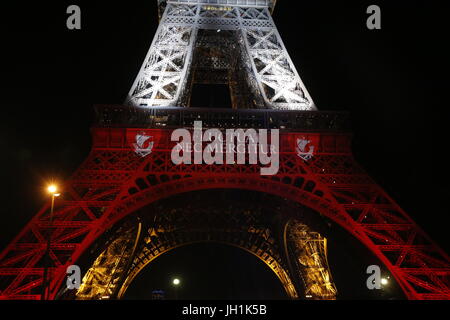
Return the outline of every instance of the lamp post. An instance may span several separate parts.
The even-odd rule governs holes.
[[[52,233],[51,229],[53,225],[53,215],[55,199],[56,197],[60,196],[57,186],[52,184],[53,185],[48,186],[47,190],[51,195],[51,202],[49,222],[49,233],[47,239],[47,243],[45,257],[45,263],[43,279],[43,289],[41,297],[42,300],[46,300],[49,299],[50,293],[50,278],[49,273],[50,257],[51,237]]]
[[[390,284],[390,277],[388,276],[380,279],[381,288],[380,293],[381,298],[385,300],[389,300],[390,294],[389,286]]]
[[[181,282],[180,279],[176,278],[174,278],[172,282],[173,286],[174,284],[175,292],[175,300],[178,300],[178,288]]]

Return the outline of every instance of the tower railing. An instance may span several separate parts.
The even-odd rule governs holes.
[[[95,105],[96,126],[103,127],[120,127],[151,128],[190,128],[194,126],[194,121],[202,121],[203,128],[239,128],[297,130],[308,132],[350,132],[350,118],[348,112],[320,111],[290,111],[251,109],[227,109],[164,107],[138,108],[121,105]]]

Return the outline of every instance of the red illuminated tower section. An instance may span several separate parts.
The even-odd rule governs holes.
[[[161,15],[161,21],[152,45],[124,106],[96,106],[97,119],[92,129],[92,151],[76,172],[61,187],[61,196],[56,199],[52,218],[48,202],[0,254],[0,299],[40,300],[45,286],[49,299],[59,298],[65,287],[67,267],[92,254],[95,261],[116,245],[122,246],[124,259],[117,260],[114,267],[104,264],[108,275],[117,272],[117,280],[103,285],[98,278],[94,287],[84,282],[83,296],[95,298],[94,290],[99,288],[120,298],[137,273],[151,260],[178,246],[212,237],[241,247],[259,257],[275,272],[291,298],[305,298],[299,285],[300,273],[308,290],[308,275],[297,269],[288,257],[297,254],[288,248],[288,241],[307,242],[317,235],[304,227],[287,227],[306,237],[288,238],[278,246],[284,249],[279,252],[263,234],[254,227],[251,235],[233,233],[233,237],[218,228],[204,238],[195,239],[186,232],[167,240],[155,230],[146,239],[140,226],[110,242],[103,252],[93,249],[100,239],[115,226],[142,209],[177,195],[204,190],[227,189],[248,190],[272,195],[310,209],[342,227],[368,248],[394,277],[408,299],[450,299],[450,259],[392,199],[366,173],[356,162],[351,152],[351,137],[346,113],[318,112],[287,52],[271,16],[276,1],[256,0],[177,0],[158,1]],[[193,129],[194,121],[202,121],[204,128],[231,128],[280,129],[280,168],[275,176],[262,176],[258,165],[174,165],[170,153],[176,143],[170,140],[172,131],[179,128]],[[216,110],[194,108],[190,106],[191,87],[196,83],[227,84],[232,95],[232,109]],[[335,298],[330,280],[323,288],[316,289],[314,298]],[[326,259],[318,262],[317,269],[326,269]],[[154,244],[149,240],[159,238]],[[253,224],[250,219],[243,223]]]

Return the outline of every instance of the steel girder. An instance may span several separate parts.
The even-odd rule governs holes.
[[[47,237],[51,235],[50,258],[51,299],[55,297],[65,277],[67,265],[75,264],[80,257],[106,230],[131,213],[158,200],[189,191],[220,188],[253,190],[271,194],[295,201],[320,213],[343,227],[371,250],[390,271],[409,299],[450,299],[449,281],[450,259],[379,186],[361,169],[352,156],[350,146],[350,135],[328,132],[281,132],[280,172],[274,177],[260,177],[258,165],[174,165],[169,157],[172,145],[169,141],[170,129],[106,128],[93,128],[93,148],[91,154],[65,185],[62,198],[56,202],[53,224],[49,218],[49,204],[45,205],[0,255],[0,297],[4,299],[39,299],[44,265]],[[143,130],[150,135],[161,137],[152,154],[145,158],[139,156],[132,150],[136,134]],[[317,153],[307,162],[298,156],[296,142],[299,137],[315,141]]]
[[[151,46],[143,65],[127,97],[126,104],[138,107],[171,106],[183,106],[183,95],[189,86],[188,81],[192,66],[192,62],[198,30],[203,29],[218,30],[235,30],[239,32],[243,43],[242,61],[251,63],[250,71],[256,83],[250,83],[264,100],[266,108],[281,110],[315,110],[316,108],[312,99],[304,85],[285,47],[267,6],[215,5],[194,4],[180,3],[169,1]]]

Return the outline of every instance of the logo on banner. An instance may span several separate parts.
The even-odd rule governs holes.
[[[309,140],[303,137],[304,138],[301,138],[297,139],[297,145],[296,149],[297,153],[298,156],[305,161],[308,161],[312,159],[314,155],[315,146],[312,144],[312,140]]]
[[[150,136],[143,132],[139,132],[135,137],[136,141],[133,145],[135,153],[141,157],[146,157],[151,154],[154,146],[154,137]]]

